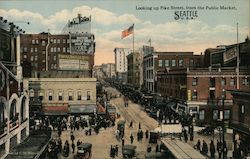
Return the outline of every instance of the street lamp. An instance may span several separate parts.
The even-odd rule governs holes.
[[[225,126],[224,121],[224,114],[225,116],[224,111],[225,107],[224,109],[225,103],[224,104],[225,100],[225,95],[223,92],[222,97],[222,149],[223,159],[227,158],[226,157],[225,150],[224,150],[226,145],[225,144],[225,127],[224,124]]]

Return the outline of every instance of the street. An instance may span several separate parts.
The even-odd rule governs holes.
[[[148,144],[148,140],[145,139],[145,134],[143,140],[138,143],[136,135],[138,131],[139,126],[139,122],[144,133],[147,130],[152,130],[158,126],[158,122],[151,118],[144,112],[140,109],[139,105],[129,102],[129,106],[125,109],[123,99],[124,98],[121,97],[117,98],[111,99],[111,103],[114,104],[119,111],[121,116],[116,120],[116,124],[120,120],[126,120],[125,134],[124,137],[125,141],[125,145],[130,143],[130,136],[132,132],[134,139],[133,145],[137,146],[136,150],[137,158],[143,159],[147,149]],[[85,136],[85,130],[82,129],[74,131],[75,139],[75,144],[78,139],[83,142],[87,142],[92,143],[92,159],[109,159],[110,153],[110,149],[111,145],[118,145],[119,149],[118,158],[122,158],[122,151],[121,149],[122,143],[116,139],[115,132],[117,127],[116,125],[113,127],[109,127],[105,129],[102,128],[98,134],[93,132],[91,136]],[[61,137],[63,145],[67,139],[70,145],[70,153],[68,158],[73,158],[70,136],[70,130],[62,131]],[[114,89],[109,87],[109,88],[105,89],[113,94],[121,94]],[[57,131],[52,131],[52,138],[58,138]],[[129,124],[132,119],[133,123],[133,128],[129,128]],[[66,159],[61,154],[59,154],[59,159]],[[156,145],[151,145],[154,152]]]
[[[139,104],[132,103],[130,100],[127,108],[124,105],[124,101],[123,96],[111,99],[110,102],[112,104],[116,107],[120,116],[116,121],[116,123],[121,120],[126,120],[125,132],[124,136],[125,144],[130,144],[130,138],[131,132],[135,138],[133,145],[137,146],[136,147],[136,158],[141,158],[141,159],[145,158],[146,151],[148,146],[152,146],[152,151],[155,151],[156,144],[149,144],[147,139],[145,137],[140,141],[138,143],[136,135],[138,131],[139,127],[139,122],[143,132],[153,130],[158,126],[158,122],[154,119],[148,116],[142,109]],[[82,129],[74,131],[75,139],[75,145],[77,140],[79,140],[83,142],[87,142],[92,143],[93,147],[92,148],[92,159],[109,159],[110,153],[110,149],[111,145],[118,145],[119,149],[118,158],[122,158],[122,151],[121,149],[122,145],[121,140],[116,140],[115,132],[117,128],[117,123],[114,127],[102,128],[98,134],[93,132],[91,136],[85,136],[85,130]],[[199,128],[195,127],[194,141],[187,141],[192,147],[196,144],[198,139],[204,140],[209,144],[213,138],[215,142],[219,137],[217,133],[215,136],[203,136],[196,133]],[[65,141],[68,140],[70,144],[70,153],[68,158],[73,158],[70,136],[70,130],[66,130],[68,131],[63,131],[61,137],[63,145]],[[112,95],[121,95],[116,89],[109,87],[104,88],[108,93],[112,93]],[[57,131],[52,131],[52,138],[58,138]],[[227,156],[232,156],[231,148],[228,147],[229,151]],[[60,153],[59,155],[59,159],[66,159]],[[133,127],[130,129],[129,125],[132,120],[133,122]],[[230,138],[230,134],[226,134],[226,139]]]

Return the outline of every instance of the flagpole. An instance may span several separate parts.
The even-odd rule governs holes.
[[[135,32],[134,23],[133,25],[133,54],[134,52],[134,36]]]
[[[239,89],[239,82],[240,84],[239,79],[239,65],[240,61],[239,56],[240,56],[239,45],[238,36],[239,38],[238,31],[238,22],[237,24],[237,62],[236,60],[237,64],[237,89]]]

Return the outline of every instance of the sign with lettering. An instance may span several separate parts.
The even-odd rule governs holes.
[[[60,70],[88,70],[89,68],[89,60],[88,62],[89,57],[88,56],[78,55],[65,55],[59,54],[58,57],[58,65]]]
[[[71,48],[71,54],[94,54],[94,49],[95,45],[94,40],[94,35],[92,34],[85,33],[87,34],[71,34],[71,44],[70,42]]]

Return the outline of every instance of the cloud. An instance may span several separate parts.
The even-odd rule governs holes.
[[[31,25],[28,27],[21,24],[21,28],[26,27],[26,31],[30,33],[39,33],[45,31],[49,28],[52,34],[59,34],[68,21],[80,14],[87,16],[91,15],[93,26],[92,31],[96,36],[96,64],[100,64],[103,62],[114,62],[114,55],[113,51],[115,47],[121,47],[132,48],[132,35],[124,39],[121,39],[121,31],[133,23],[135,23],[135,48],[137,49],[143,45],[148,45],[147,41],[151,38],[152,40],[152,44],[157,51],[193,51],[196,53],[204,52],[206,48],[213,47],[224,44],[231,44],[236,42],[236,27],[230,25],[220,24],[213,26],[199,20],[181,21],[163,21],[160,23],[155,23],[149,19],[145,21],[132,14],[125,13],[120,15],[111,11],[96,7],[92,8],[85,6],[79,6],[70,10],[66,9],[56,12],[52,15],[46,17],[39,13],[14,9],[6,10],[0,8],[0,15],[9,21],[30,21]],[[240,41],[244,40],[244,39],[249,32],[249,27],[245,26],[241,26],[239,29]]]

